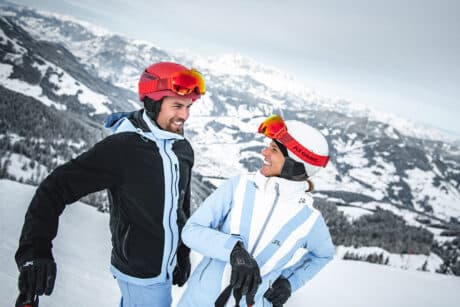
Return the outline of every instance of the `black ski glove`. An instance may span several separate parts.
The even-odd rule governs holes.
[[[231,278],[230,283],[234,290],[241,296],[246,295],[246,301],[248,305],[254,305],[254,297],[261,282],[262,282],[258,265],[254,258],[246,251],[239,241],[234,247],[230,255],[230,263],[232,267]]]
[[[44,295],[51,295],[54,286],[56,275],[56,264],[52,259],[42,258],[41,258],[26,262],[19,267],[20,272],[18,282],[20,294],[18,298],[17,304],[24,304],[34,302],[36,296]],[[19,300],[23,300],[23,302],[19,302]]]
[[[292,289],[291,288],[290,282],[285,278],[281,276],[273,283],[273,284],[271,288],[270,288],[265,292],[264,297],[272,303],[274,307],[283,306],[287,301],[291,294]]]
[[[191,270],[191,266],[189,254],[190,254],[190,249],[183,244],[182,244],[178,247],[177,254],[177,263],[173,273],[173,285],[177,285],[181,287],[185,284],[188,279],[190,275]]]

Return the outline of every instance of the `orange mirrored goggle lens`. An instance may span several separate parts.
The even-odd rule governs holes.
[[[206,90],[205,82],[203,77],[195,68],[190,70],[182,71],[175,74],[171,76],[171,89],[175,92],[180,95],[190,95],[193,91],[197,91],[198,94],[203,95],[205,94]]]
[[[273,139],[277,138],[282,134],[287,131],[286,125],[285,124],[282,118],[278,115],[272,115],[265,120],[261,123],[258,129],[258,132],[263,134],[267,137]]]

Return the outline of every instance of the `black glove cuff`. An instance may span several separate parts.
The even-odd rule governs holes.
[[[15,258],[18,268],[20,268],[28,261],[40,258],[49,259],[54,261],[54,258],[52,254],[52,245],[49,241],[41,239],[36,239],[32,242],[21,242],[19,247],[15,255]]]
[[[292,288],[290,283],[288,279],[283,276],[280,276],[275,282],[283,286],[284,288],[289,290],[289,294],[290,293],[292,292]]]
[[[178,257],[189,257],[191,249],[184,244],[182,243],[178,246],[177,253]]]
[[[239,253],[243,251],[241,250],[245,250],[243,245],[241,241],[238,241],[233,248],[230,254],[230,260],[231,260]]]

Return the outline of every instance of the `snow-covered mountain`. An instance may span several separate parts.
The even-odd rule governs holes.
[[[205,76],[208,91],[205,97],[193,106],[191,117],[187,123],[187,133],[196,151],[194,203],[198,204],[208,193],[224,179],[234,174],[258,169],[261,162],[259,153],[264,144],[263,137],[254,134],[262,118],[273,113],[281,113],[285,118],[306,121],[318,128],[328,137],[331,145],[331,162],[326,169],[314,178],[317,199],[337,205],[346,222],[352,224],[365,215],[374,213],[380,208],[391,211],[397,217],[402,217],[407,225],[427,230],[434,235],[435,243],[446,244],[458,252],[460,230],[460,150],[457,143],[435,131],[396,117],[378,113],[346,101],[323,97],[288,75],[239,55],[227,55],[209,58],[163,50],[150,43],[128,39],[74,19],[1,2],[0,33],[0,88],[1,114],[0,129],[0,176],[36,183],[55,166],[85,149],[103,136],[101,121],[110,112],[140,108],[135,92],[140,72],[149,64],[158,61],[175,61],[198,68]],[[460,260],[452,256],[449,265],[460,268]],[[399,248],[393,252],[410,253],[410,249]],[[425,259],[432,259],[433,255],[425,251]],[[430,240],[421,239],[428,247]],[[429,261],[439,265],[439,259]]]
[[[329,264],[303,288],[293,294],[285,306],[362,307],[406,307],[410,306],[425,307],[437,306],[450,307],[457,306],[460,299],[459,278],[432,273],[424,273],[416,271],[404,271],[373,264],[351,261],[335,260]],[[66,209],[61,218],[59,233],[54,242],[54,254],[57,264],[57,277],[53,295],[40,297],[40,306],[55,307],[61,306],[102,307],[112,307],[118,304],[120,296],[116,283],[108,270],[110,258],[110,237],[108,229],[109,217],[77,202]],[[0,183],[0,231],[2,242],[0,246],[0,306],[13,306],[18,293],[17,286],[18,271],[14,262],[14,253],[17,247],[21,226],[28,203],[34,192],[35,187],[3,179]],[[173,286],[173,307],[176,305],[184,289]],[[201,256],[192,252],[192,269],[198,262]]]

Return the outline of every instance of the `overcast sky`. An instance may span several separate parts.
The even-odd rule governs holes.
[[[227,1],[213,0],[168,0],[164,1],[108,0],[104,1],[84,0],[11,0],[36,8],[69,15],[101,26],[111,31],[130,37],[149,41],[161,48],[169,50],[190,49],[194,54],[207,56],[228,53],[240,53],[291,74],[305,81],[305,85],[325,96],[343,98],[420,122],[460,134],[460,1],[452,0],[384,1],[360,0],[346,1],[342,0],[304,1],[298,0],[266,1],[236,0]]]

